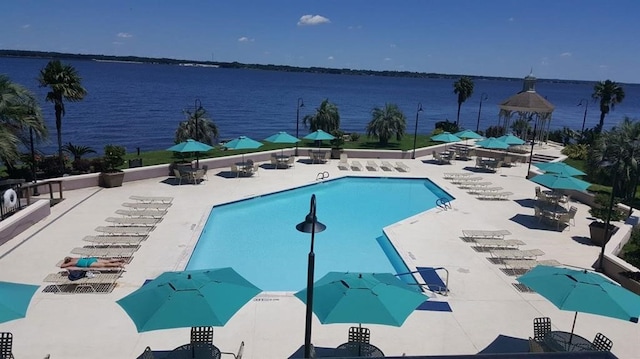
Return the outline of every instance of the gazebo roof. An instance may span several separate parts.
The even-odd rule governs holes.
[[[534,91],[523,91],[506,100],[500,104],[500,109],[503,110],[515,112],[551,113],[555,108],[551,103]]]

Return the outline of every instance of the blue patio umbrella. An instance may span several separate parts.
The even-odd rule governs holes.
[[[479,141],[477,141],[476,144],[477,145],[484,148],[491,149],[508,149],[509,145],[505,142],[492,137]]]
[[[546,187],[554,190],[561,189],[584,191],[592,185],[585,181],[569,176],[552,173],[544,173],[546,174],[537,175],[529,179],[533,182],[537,183]]]
[[[549,162],[547,163],[541,163],[535,164],[536,167],[543,171],[547,173],[554,173],[559,175],[568,176],[576,176],[585,175],[587,174],[563,162]]]
[[[195,152],[196,154],[197,167],[199,167],[199,153],[208,151],[214,148],[209,145],[192,139],[188,139],[188,140],[177,144],[166,149],[168,151],[183,153],[188,153]]]
[[[516,136],[512,134],[509,134],[498,137],[497,139],[502,141],[508,144],[509,145],[521,145],[526,143],[525,141]]]
[[[27,309],[34,294],[40,286],[9,282],[0,282],[0,323],[10,321],[16,319],[25,317]]]
[[[328,140],[332,140],[336,137],[322,130],[317,130],[303,137],[304,139],[316,141]]]
[[[300,141],[301,140],[296,137],[291,135],[286,132],[281,131],[277,133],[266,138],[265,141],[273,143],[277,143],[292,144],[296,143]],[[284,149],[283,148],[281,152],[282,154]]]
[[[462,140],[462,139],[455,135],[450,133],[451,132],[444,132],[437,135],[431,137],[431,140],[439,142],[444,142],[445,144],[445,151],[446,149],[446,143],[457,142]]]
[[[516,280],[525,285],[544,297],[560,309],[575,312],[571,334],[573,331],[578,312],[588,313],[620,319],[637,323],[640,315],[640,297],[603,276],[592,271],[571,269],[559,267],[539,265]]]
[[[142,332],[163,329],[199,326],[222,326],[251,299],[262,291],[231,268],[226,268],[198,270],[175,272],[166,272],[125,297],[117,301],[134,322],[138,332]]]
[[[482,139],[483,137],[475,132],[470,130],[464,130],[456,133],[454,135],[462,139]]]
[[[234,150],[251,149],[256,149],[264,145],[263,144],[248,137],[244,136],[241,136],[237,138],[224,144],[223,147]],[[242,162],[244,162],[244,152],[242,155]]]
[[[337,323],[363,323],[401,326],[409,315],[421,304],[429,298],[420,293],[417,289],[405,283],[390,273],[356,273],[330,272],[314,283],[314,305],[313,310],[322,324]],[[306,288],[296,293],[296,297],[304,302],[306,301]]]

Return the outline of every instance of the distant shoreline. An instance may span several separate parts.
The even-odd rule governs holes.
[[[327,68],[321,67],[300,67],[285,65],[246,64],[235,62],[197,61],[192,60],[130,56],[97,55],[93,54],[77,54],[54,52],[19,50],[0,50],[0,57],[39,58],[49,59],[53,58],[86,60],[102,62],[134,63],[139,64],[166,64],[184,66],[222,68],[241,69],[254,69],[276,71],[317,73],[393,77],[426,78],[451,79],[457,79],[462,76],[467,76],[475,80],[481,80],[522,81],[522,78],[490,76],[483,76],[452,74],[445,74],[403,71],[383,71]],[[539,82],[564,83],[595,83],[595,81],[548,79],[537,78]]]

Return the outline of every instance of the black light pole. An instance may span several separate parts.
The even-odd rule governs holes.
[[[635,201],[639,177],[640,177],[640,173],[639,173],[635,176],[635,178],[633,186],[633,194],[629,208],[628,216],[631,216],[633,211],[633,204]],[[634,153],[637,146],[640,145],[640,140],[636,139],[636,140],[632,141],[631,159],[633,160],[634,158]],[[636,171],[640,172],[640,169],[637,162],[636,163]]]
[[[419,113],[423,111],[422,104],[420,103],[419,102],[416,114],[415,128],[414,133],[414,137],[413,148],[412,159],[415,159],[416,144],[417,136],[418,123],[419,117]]]
[[[194,114],[195,124],[195,141],[199,141],[198,121],[198,117],[197,113],[198,111],[202,106],[200,100],[196,98],[195,101],[195,110]],[[196,168],[199,168],[199,152],[196,152]]]
[[[307,291],[306,302],[305,333],[304,358],[310,358],[311,350],[311,327],[313,311],[313,295],[314,273],[315,262],[314,245],[314,234],[317,232],[321,232],[327,229],[325,225],[317,221],[316,214],[316,198],[314,193],[311,197],[310,206],[310,211],[307,215],[304,221],[296,225],[296,229],[301,232],[307,233],[311,233],[311,242],[310,251],[308,255]]]
[[[534,125],[533,134],[531,142],[531,146],[530,155],[527,173],[526,177],[528,180],[532,162],[533,152],[534,150],[535,140],[537,128],[537,119]]]
[[[477,121],[476,132],[480,131],[479,130],[479,127],[481,112],[482,105],[483,101],[487,100],[488,99],[488,95],[486,93],[482,93],[481,95],[479,108]]]
[[[576,106],[580,106],[584,103],[585,108],[584,113],[582,126],[581,133],[583,133],[586,121],[588,106],[588,100],[586,99],[581,99],[578,105]]]
[[[300,108],[305,106],[302,98],[298,98],[297,100],[296,117],[296,138],[299,138],[299,116]],[[294,155],[298,157],[298,145],[296,141],[295,147],[295,151]]]
[[[33,135],[33,130],[30,126],[29,130],[30,138],[31,162],[32,161],[31,169],[32,171],[33,183],[37,182],[36,166],[35,157],[35,153]],[[34,196],[39,196],[38,190],[38,186],[34,186],[33,193]]]
[[[604,272],[604,254],[606,245],[609,239],[609,234],[611,215],[613,209],[615,189],[616,183],[619,159],[613,164],[613,170],[612,187],[606,221],[605,224],[604,238],[601,246],[601,250],[599,258],[598,271],[600,272]],[[607,167],[612,166],[610,162],[606,160],[600,163],[603,167]]]

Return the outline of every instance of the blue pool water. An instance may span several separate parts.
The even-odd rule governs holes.
[[[318,221],[326,225],[326,230],[315,235],[315,278],[319,279],[329,271],[346,271],[403,273],[408,270],[382,232],[382,228],[398,221],[435,207],[436,199],[444,197],[452,199],[450,195],[429,180],[421,179],[406,179],[347,177],[218,206],[213,208],[186,269],[204,269],[230,266],[250,281],[265,291],[298,291],[306,286],[307,263],[310,246],[310,234],[296,231],[295,225],[304,220],[309,211],[311,194],[316,194]]]

